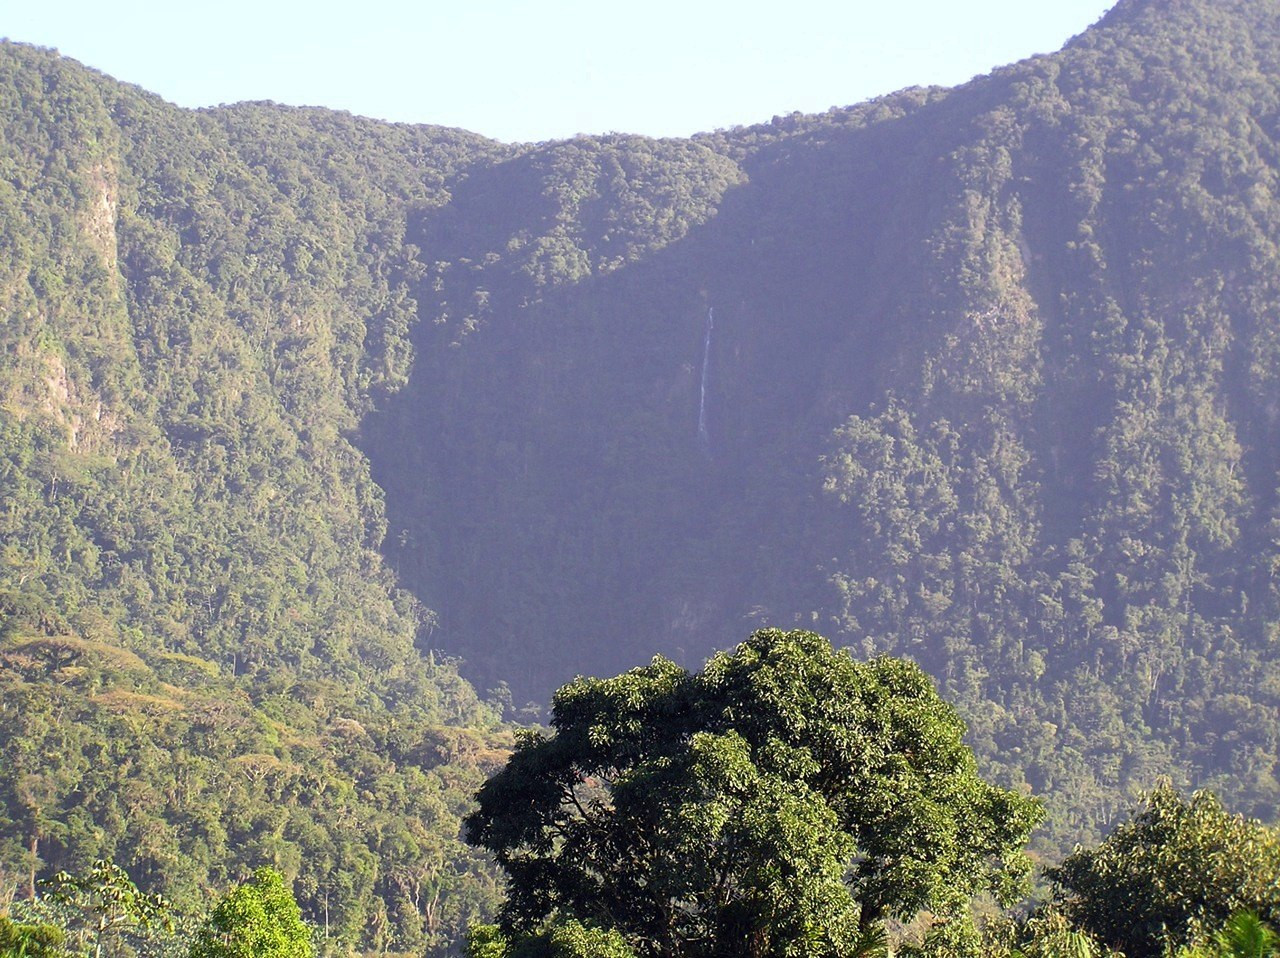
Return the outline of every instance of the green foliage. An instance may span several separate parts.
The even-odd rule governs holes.
[[[300,910],[282,875],[276,870],[264,867],[256,870],[250,880],[233,888],[216,904],[191,944],[189,958],[312,958],[315,952],[311,942],[312,931],[302,920]]]
[[[964,727],[918,668],[901,660],[879,659],[860,665],[813,633],[764,630],[692,675],[663,659],[611,679],[578,679],[556,693],[550,735],[528,734],[508,763],[479,791],[479,808],[467,820],[467,839],[492,851],[509,876],[503,923],[507,931],[528,934],[554,912],[616,930],[641,954],[806,956],[846,954],[885,915],[910,916],[923,909],[962,921],[971,897],[984,890],[1010,897],[1028,869],[1020,848],[1041,813],[1037,802],[985,783],[962,739]]]
[[[36,879],[108,856],[188,913],[202,908],[204,891],[265,862],[297,873],[300,903],[330,938],[330,946],[444,950],[497,895],[485,863],[459,840],[460,817],[471,795],[509,740],[450,660],[425,658],[418,646],[435,622],[431,612],[398,588],[377,550],[385,529],[383,500],[354,441],[361,415],[407,377],[417,304],[408,286],[423,270],[404,241],[409,210],[441,202],[445,174],[498,148],[467,134],[383,125],[316,112],[247,105],[205,116],[181,111],[47,52],[5,43],[0,49],[0,352],[0,840],[0,895],[35,894]]]
[[[0,958],[68,958],[68,952],[63,948],[66,937],[62,929],[48,924],[27,924],[14,921],[7,917],[0,916]]]
[[[1269,958],[1280,953],[1280,936],[1254,913],[1247,911],[1241,911],[1232,916],[1225,925],[1204,941],[1179,951],[1179,958]]]
[[[466,958],[505,958],[508,947],[508,942],[500,927],[496,925],[478,923],[471,926],[467,933],[465,953]]]
[[[531,934],[517,934],[510,938],[496,925],[476,925],[469,931],[466,958],[635,958],[635,953],[617,931],[587,927],[575,920],[552,920],[543,928]]]
[[[1071,924],[1061,912],[1051,907],[1040,906],[1029,915],[1006,914],[988,917],[979,928],[946,925],[929,929],[920,945],[907,943],[897,952],[905,956],[948,958],[967,956],[974,958],[1121,958],[1120,954],[1104,947],[1095,939]]]
[[[123,944],[127,932],[137,929],[144,932],[150,929],[168,930],[172,928],[169,903],[160,895],[141,891],[124,870],[113,862],[98,860],[84,873],[76,876],[63,871],[41,882],[46,898],[67,908],[72,917],[70,933],[80,947],[91,949],[93,956],[126,954]]]
[[[1049,873],[1065,915],[1077,926],[1132,958],[1161,955],[1167,948],[1188,945],[1199,935],[1222,926],[1236,913],[1247,909],[1269,923],[1280,916],[1280,834],[1258,822],[1229,814],[1213,794],[1201,791],[1184,800],[1167,782],[1152,791],[1136,814],[1095,849],[1080,849]]]
[[[1008,954],[1015,958],[1092,958],[1112,953],[1103,947],[1093,938],[1071,925],[1061,913],[1052,909],[1042,909],[1025,921],[1013,924],[1012,945],[1006,949],[993,949],[994,953]]]

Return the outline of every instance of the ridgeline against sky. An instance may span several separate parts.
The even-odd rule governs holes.
[[[1033,6],[1013,0],[975,0],[963,6],[938,0],[901,0],[893,4],[835,4],[822,0],[798,0],[785,8],[753,2],[653,0],[641,12],[626,6],[603,6],[583,0],[490,0],[483,4],[412,3],[405,0],[367,0],[358,11],[311,4],[225,0],[215,18],[200,8],[173,7],[161,18],[146,3],[105,6],[84,0],[60,0],[53,4],[14,4],[0,26],[9,39],[45,45],[188,108],[262,100],[336,108],[386,120],[454,126],[508,141],[537,141],[612,130],[655,136],[683,135],[866,99],[910,85],[954,85],[1012,60],[1053,50],[1101,16],[1115,0],[1068,0]]]

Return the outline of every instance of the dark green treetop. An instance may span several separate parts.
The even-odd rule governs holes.
[[[1280,916],[1280,835],[1272,828],[1226,811],[1214,794],[1202,790],[1185,799],[1166,782],[1152,790],[1141,809],[1095,849],[1079,849],[1049,873],[1066,916],[1078,926],[1132,958],[1161,955],[1169,945],[1186,945],[1196,936],[1220,929],[1234,914],[1249,909],[1264,921],[1274,923]]]
[[[66,958],[70,955],[64,948],[66,937],[65,932],[60,928],[46,923],[32,924],[12,920],[11,918],[0,916],[0,958]]]
[[[479,809],[467,819],[468,839],[491,850],[510,878],[502,920],[507,931],[530,932],[550,916],[570,917],[621,933],[640,955],[831,955],[843,953],[886,915],[910,916],[923,909],[958,920],[972,895],[987,889],[1007,899],[1028,870],[1020,848],[1041,814],[1038,801],[994,787],[979,776],[960,721],[918,666],[889,657],[859,664],[814,633],[764,630],[692,675],[665,659],[610,679],[578,679],[556,693],[551,735],[531,734],[479,793]]]

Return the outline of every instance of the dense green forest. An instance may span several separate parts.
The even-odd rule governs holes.
[[[296,878],[303,907],[338,947],[444,948],[494,899],[494,878],[459,838],[460,814],[511,738],[447,658],[423,654],[433,614],[397,584],[378,552],[385,531],[384,502],[353,439],[370,404],[405,376],[415,268],[404,237],[406,208],[438,201],[441,179],[459,162],[494,150],[478,137],[386,127],[338,116],[245,106],[210,114],[185,113],[44,51],[9,45],[0,53],[0,209],[4,360],[0,376],[0,900],[30,894],[38,877],[110,856],[182,908],[200,909],[208,892],[265,863]]]
[[[662,654],[688,666],[761,625],[816,628],[865,657],[888,652],[920,663],[963,717],[983,772],[1002,787],[1046,796],[1048,816],[1031,849],[1051,861],[1077,841],[1095,842],[1158,774],[1216,790],[1235,809],[1274,822],[1280,802],[1280,6],[1275,0],[1127,0],[1065,48],[951,89],[913,89],[854,107],[673,141],[617,135],[508,146],[462,132],[261,103],[185,111],[42,49],[0,45],[0,901],[29,894],[37,878],[107,857],[188,909],[262,864],[280,868],[332,948],[444,953],[500,897],[495,870],[459,836],[471,795],[513,746],[510,726],[576,673],[611,674]]]
[[[693,673],[662,657],[612,678],[575,678],[553,696],[549,728],[526,730],[503,767],[482,786],[465,824],[466,841],[490,851],[507,878],[497,923],[471,922],[463,953],[469,958],[988,958],[1272,958],[1280,954],[1280,830],[1229,812],[1209,790],[1185,797],[1164,778],[1157,782],[1099,845],[1076,850],[1041,875],[1051,884],[1047,898],[1009,910],[1027,893],[1031,867],[1024,845],[1045,812],[1042,800],[984,780],[960,718],[917,663],[886,655],[862,662],[809,630],[762,629]],[[0,918],[0,958],[311,958],[332,948],[328,930],[306,923],[287,877],[264,865],[211,901],[202,916],[178,910],[162,895],[140,888],[120,865],[99,859],[81,873],[59,872],[38,882],[39,896],[13,903]]]

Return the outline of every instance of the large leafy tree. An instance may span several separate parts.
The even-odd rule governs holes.
[[[1230,814],[1213,794],[1204,790],[1185,799],[1167,782],[1152,790],[1142,807],[1096,848],[1080,849],[1049,873],[1065,914],[1078,926],[1132,958],[1162,955],[1170,945],[1184,945],[1201,933],[1221,928],[1232,915],[1247,909],[1273,924],[1280,916],[1280,834],[1261,823]]]
[[[479,808],[467,819],[468,839],[491,850],[510,878],[502,920],[508,932],[531,932],[547,919],[575,919],[620,932],[641,955],[835,955],[874,933],[885,915],[911,915],[923,909],[958,919],[972,895],[985,889],[1007,897],[1027,871],[1020,847],[1040,815],[1039,802],[984,782],[963,739],[964,725],[916,665],[888,657],[860,664],[813,633],[764,630],[693,675],[665,659],[610,679],[578,679],[556,693],[550,735],[530,734],[479,794]]]

